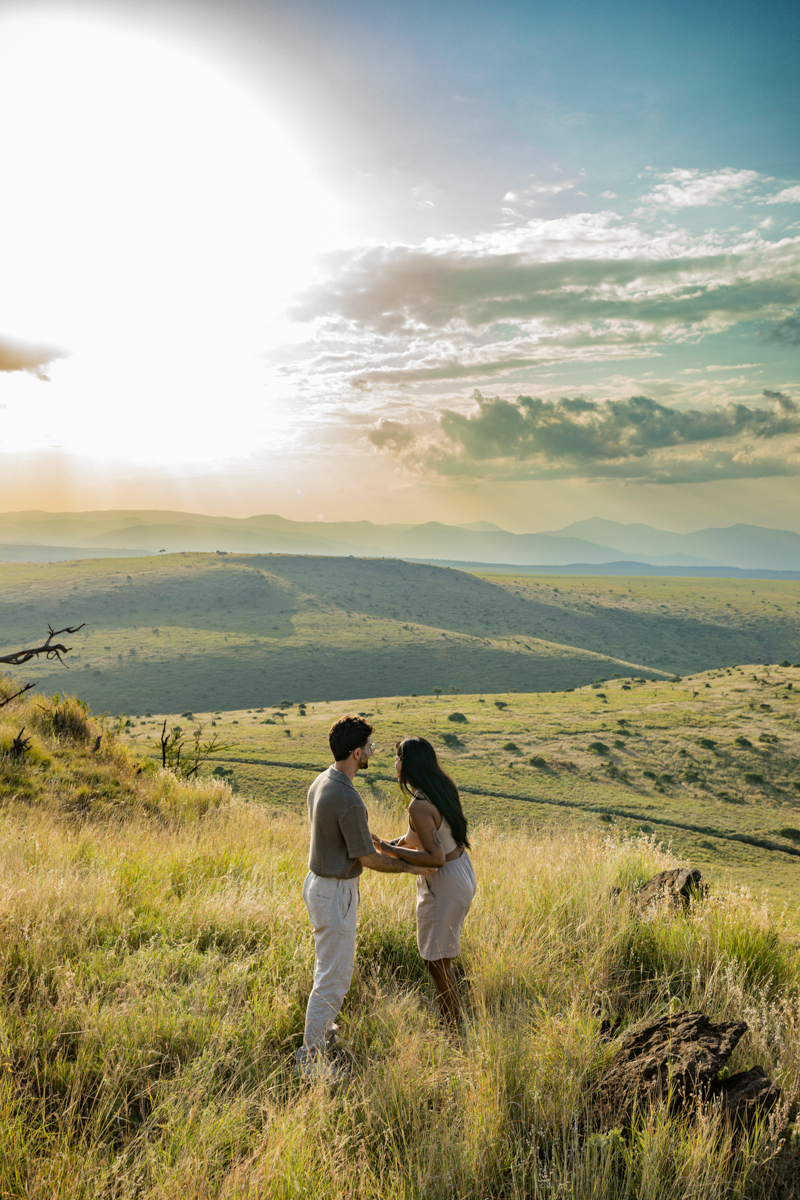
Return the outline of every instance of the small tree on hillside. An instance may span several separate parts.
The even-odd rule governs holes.
[[[231,749],[230,745],[221,743],[216,733],[208,740],[202,741],[202,726],[198,725],[190,739],[186,738],[181,726],[176,725],[168,733],[166,718],[163,723],[160,739],[162,767],[184,778],[190,778],[197,775],[201,764],[216,754]]]

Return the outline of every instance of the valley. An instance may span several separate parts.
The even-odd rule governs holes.
[[[35,642],[47,629],[86,624],[74,637],[66,665],[39,662],[32,677],[46,690],[75,690],[98,712],[180,711],[273,705],[283,701],[315,701],[430,693],[435,688],[473,693],[564,691],[614,677],[659,679],[740,663],[800,661],[800,587],[789,580],[622,578],[475,573],[391,559],[183,553],[126,559],[4,564],[0,573],[0,650]]]

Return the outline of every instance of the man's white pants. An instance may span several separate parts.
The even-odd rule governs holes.
[[[311,870],[304,881],[303,894],[314,936],[315,946],[315,964],[313,984],[307,1007],[303,1047],[306,1054],[324,1050],[325,1033],[334,1023],[350,985],[354,968],[359,890],[358,879],[348,880],[318,876]]]

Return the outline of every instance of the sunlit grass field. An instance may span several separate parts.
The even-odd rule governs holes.
[[[291,1071],[312,974],[313,948],[301,895],[308,843],[301,797],[332,712],[327,707],[295,711],[226,714],[214,728],[295,764],[275,769],[273,803],[256,799],[242,779],[235,794],[220,776],[185,783],[151,765],[129,733],[118,738],[73,701],[29,695],[0,710],[0,1195],[12,1197],[368,1197],[410,1200],[502,1197],[649,1198],[790,1196],[798,1181],[795,1135],[785,1127],[800,1075],[800,959],[778,916],[749,892],[714,879],[710,897],[683,915],[655,912],[638,919],[626,901],[632,888],[680,858],[641,836],[552,805],[559,824],[524,819],[523,774],[538,768],[503,766],[498,742],[535,736],[520,715],[538,712],[537,746],[553,746],[602,701],[575,694],[560,715],[528,697],[399,699],[374,710],[384,766],[365,788],[374,829],[399,829],[403,810],[387,779],[388,743],[412,719],[476,742],[447,759],[461,781],[474,768],[468,801],[479,891],[463,933],[462,980],[471,1015],[462,1038],[444,1035],[415,945],[412,881],[364,873],[355,977],[340,1020],[351,1080],[338,1090],[297,1080]],[[620,1130],[602,1128],[592,1091],[615,1047],[601,1037],[601,1017],[621,1017],[622,1027],[684,1006],[749,1024],[730,1069],[762,1065],[784,1089],[785,1103],[776,1117],[737,1139],[711,1110],[689,1123],[656,1108]],[[492,747],[504,781],[518,780],[519,797],[510,816],[477,795],[480,778],[498,779],[479,747]],[[22,724],[32,740],[25,755],[12,755],[9,743]],[[467,724],[446,721],[453,711],[465,712]]]

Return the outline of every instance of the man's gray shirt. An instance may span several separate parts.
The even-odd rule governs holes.
[[[308,792],[308,811],[311,830],[309,869],[317,875],[336,878],[354,878],[362,872],[360,856],[373,853],[374,849],[368,825],[368,813],[362,799],[348,776],[331,765],[314,780]]]

